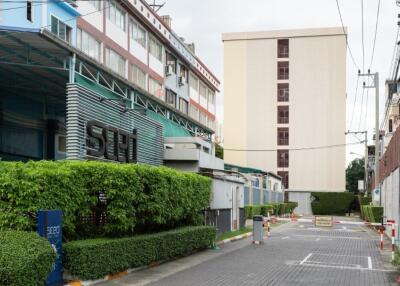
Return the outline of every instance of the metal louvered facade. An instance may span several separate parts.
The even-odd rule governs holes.
[[[91,159],[87,156],[86,149],[86,123],[91,120],[96,120],[108,125],[125,131],[131,133],[135,128],[137,131],[137,162],[155,165],[163,165],[163,128],[161,124],[138,112],[130,109],[126,110],[125,106],[119,101],[109,100],[101,101],[102,96],[97,93],[78,84],[67,84],[67,113],[66,117],[67,133],[67,144],[66,142],[67,159]]]

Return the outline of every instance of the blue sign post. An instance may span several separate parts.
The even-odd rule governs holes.
[[[62,210],[40,210],[38,214],[38,232],[41,237],[45,237],[56,251],[57,255],[53,270],[48,276],[46,285],[51,286],[62,285]]]

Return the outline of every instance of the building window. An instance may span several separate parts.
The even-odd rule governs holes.
[[[135,65],[131,65],[131,76],[130,80],[137,85],[143,89],[146,89],[146,73],[138,67]]]
[[[208,93],[208,104],[216,105],[215,104],[215,93],[213,91],[209,90]]]
[[[289,62],[285,61],[286,62],[278,62],[278,80],[288,80],[289,78]]]
[[[285,171],[278,171],[277,173],[282,179],[282,184],[285,189],[288,189],[289,187],[289,172]]]
[[[389,124],[388,129],[389,127],[389,132],[393,132],[393,128],[392,119],[389,119]]]
[[[167,67],[171,67],[168,69],[171,69],[174,74],[176,74],[177,61],[176,57],[174,57],[171,53],[167,52],[166,53],[166,63]]]
[[[101,55],[101,44],[93,37],[91,35],[80,29],[77,29],[77,48],[84,52],[84,53],[97,60],[100,61]]]
[[[106,51],[106,66],[107,66],[112,70],[122,76],[125,77],[125,59],[117,53],[111,49],[107,48]]]
[[[130,23],[130,35],[131,39],[135,41],[141,45],[142,47],[146,48],[146,30],[141,27],[140,25],[135,22],[131,20]]]
[[[288,124],[289,122],[289,106],[278,106],[278,119],[277,117],[278,124]]]
[[[195,77],[191,72],[189,76],[189,81],[190,87],[196,91],[198,91],[199,87],[198,86],[199,81],[197,77]]]
[[[27,3],[27,14],[26,16],[28,21],[33,22],[32,6],[32,0],[28,0]]]
[[[196,120],[197,121],[199,121],[199,110],[196,106],[192,105],[190,105],[190,117]]]
[[[63,22],[61,21],[57,18],[53,16],[51,16],[51,32],[61,39],[69,43],[71,43],[71,38],[72,28],[67,25]]]
[[[110,21],[114,24],[120,28],[125,31],[125,11],[120,7],[113,1],[109,1],[109,6],[107,16]]]
[[[161,62],[162,62],[162,46],[157,40],[152,37],[150,37],[149,46],[149,50],[150,54],[154,56],[156,58]]]
[[[166,100],[167,104],[172,106],[176,108],[176,97],[177,97],[175,93],[168,89],[167,88],[166,95]]]
[[[179,66],[179,72],[180,76],[182,79],[182,83],[186,83],[188,80],[188,70],[185,65],[181,64]]]
[[[208,125],[208,118],[204,113],[200,112],[199,117],[200,120],[199,121],[200,123],[206,126]]]
[[[278,84],[278,102],[288,102],[289,100],[289,85],[288,83],[284,83],[282,84]]]
[[[215,130],[215,121],[210,118],[208,120],[208,127],[213,130]]]
[[[278,128],[277,139],[277,145],[289,145],[289,128]]]
[[[182,113],[187,114],[188,114],[188,103],[185,99],[181,98],[179,98],[179,109]]]
[[[282,40],[278,40],[278,58],[288,58],[289,56],[289,40],[287,39],[280,39]]]
[[[92,5],[92,6],[96,8],[96,11],[99,11],[101,7],[101,2],[103,1],[95,0],[88,0],[87,2]]]
[[[278,168],[288,168],[289,166],[289,150],[278,150],[277,155]]]
[[[157,81],[154,79],[150,77],[149,78],[149,93],[150,93],[162,99],[163,101],[165,98],[164,93],[162,88],[162,84]]]
[[[199,90],[200,96],[204,98],[206,101],[207,99],[206,90],[207,90],[206,86],[200,82],[200,86]]]

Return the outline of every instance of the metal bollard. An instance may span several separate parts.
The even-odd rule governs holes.
[[[253,216],[253,244],[259,244],[263,243],[264,232],[263,227],[263,216],[259,215],[255,215],[257,216]]]

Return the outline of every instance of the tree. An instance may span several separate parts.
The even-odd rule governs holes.
[[[354,159],[348,166],[346,170],[346,188],[347,190],[356,194],[358,193],[358,180],[364,180],[365,173],[364,164],[364,159]]]
[[[223,159],[224,155],[224,150],[222,146],[220,144],[216,143],[215,146],[215,156],[221,159]]]

